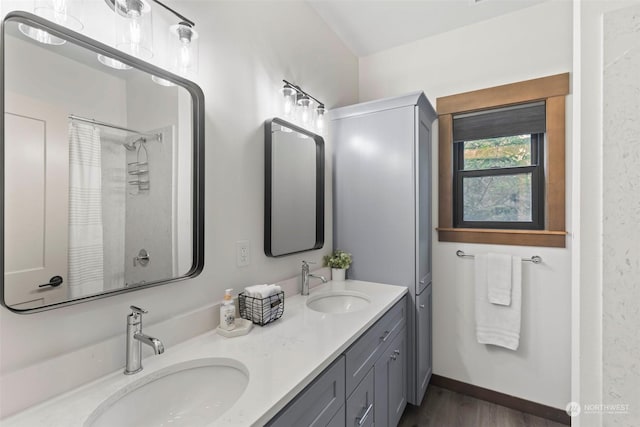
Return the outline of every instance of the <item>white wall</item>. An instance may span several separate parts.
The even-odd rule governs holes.
[[[434,230],[434,342],[434,373],[440,375],[562,409],[570,399],[571,349],[571,237],[567,239],[568,249],[440,243]],[[521,11],[424,39],[360,59],[360,100],[365,101],[381,97],[394,96],[421,89],[434,104],[437,97],[565,72],[572,70],[572,7],[570,2],[550,1]],[[475,339],[473,284],[473,261],[455,257],[457,248],[471,254],[489,251],[505,252],[525,257],[540,255],[545,263],[538,265],[524,264],[523,269],[523,305],[520,347],[517,352],[478,344]],[[434,222],[437,223],[437,130],[434,130],[434,211]],[[567,158],[571,160],[571,95],[567,101]],[[571,197],[568,190],[567,201],[568,232],[572,232],[570,220]],[[567,190],[571,189],[571,163],[567,163]]]
[[[200,69],[197,81],[205,92],[206,172],[205,269],[197,279],[148,289],[61,309],[30,315],[16,315],[0,307],[0,387],[2,417],[103,374],[120,369],[124,364],[124,345],[125,319],[131,303],[146,308],[145,329],[161,338],[174,335],[171,330],[157,330],[152,326],[162,321],[178,319],[186,312],[221,300],[224,288],[275,281],[298,274],[302,259],[319,262],[332,247],[331,163],[326,164],[325,245],[322,250],[276,259],[267,258],[263,253],[263,124],[265,119],[280,114],[279,91],[282,78],[295,82],[326,103],[329,108],[357,102],[358,61],[304,2],[216,2],[180,1],[173,4],[180,12],[196,21],[200,36]],[[115,343],[115,352],[90,352],[71,369],[67,356],[72,352],[106,340]],[[240,268],[235,267],[235,241],[247,238],[251,243],[251,266]],[[168,347],[177,342],[178,338],[164,340]]]
[[[23,65],[7,66],[5,90],[14,92],[53,105],[58,105],[68,113],[86,117],[100,117],[102,120],[117,124],[126,124],[126,82],[107,73],[75,61],[70,61],[39,46],[13,37],[7,37],[5,53],[7,64],[19,62]],[[72,91],[65,89],[74,86],[83,89]],[[101,86],[93,85],[95,81],[101,81]]]

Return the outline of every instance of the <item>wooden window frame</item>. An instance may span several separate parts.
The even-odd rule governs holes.
[[[565,142],[566,135],[565,114],[565,98],[569,93],[569,72],[556,75],[438,98],[437,107],[439,122],[439,225],[437,229],[439,241],[549,247],[566,247],[565,213]],[[546,108],[545,175],[545,230],[458,228],[453,227],[453,207],[454,203],[453,186],[453,115],[532,102],[545,100]]]

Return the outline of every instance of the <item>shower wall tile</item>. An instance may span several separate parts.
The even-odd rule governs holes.
[[[162,133],[162,142],[150,138],[146,143],[147,153],[139,156],[137,152],[127,152],[128,162],[147,160],[148,175],[144,176],[129,175],[131,180],[149,180],[149,190],[141,190],[135,185],[128,184],[127,200],[125,254],[125,279],[130,284],[171,278],[177,276],[174,271],[173,210],[175,193],[174,184],[174,129],[170,126],[165,128],[151,129],[152,133]],[[149,265],[143,266],[132,262],[142,248],[148,252],[150,258]]]
[[[616,407],[604,407],[603,424],[607,426],[636,426],[640,424],[640,285],[640,5],[604,14],[604,60],[603,163],[604,223],[603,274],[603,404],[620,405]]]

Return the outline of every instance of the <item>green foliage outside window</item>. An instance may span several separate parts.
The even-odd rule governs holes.
[[[482,221],[519,222],[532,220],[532,173],[527,172],[504,175],[477,176],[473,177],[467,175],[463,179],[463,217],[465,221]],[[464,142],[464,170],[482,170],[502,168],[516,168],[522,166],[531,166],[532,162],[531,149],[531,135],[526,135],[502,137]]]
[[[482,169],[527,166],[531,166],[531,135],[520,135],[478,140],[464,142],[464,170],[478,170]]]

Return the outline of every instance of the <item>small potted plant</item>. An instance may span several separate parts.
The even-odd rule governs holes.
[[[330,267],[332,270],[332,280],[337,281],[344,281],[346,271],[352,263],[352,256],[348,253],[341,250],[337,249],[330,255],[324,256],[324,265]]]

